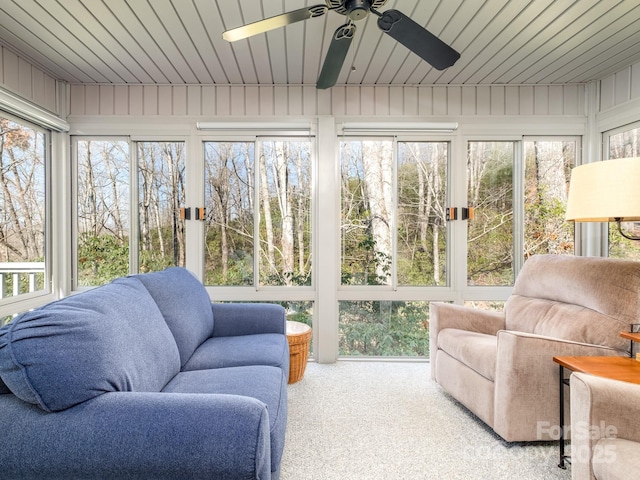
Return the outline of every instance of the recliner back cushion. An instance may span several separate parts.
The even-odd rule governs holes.
[[[164,318],[176,341],[180,355],[181,365],[186,363],[198,347],[212,334],[214,322],[210,298],[201,282],[190,272],[184,268],[178,267],[172,267],[163,271],[133,276],[142,282],[158,306]]]
[[[0,330],[0,375],[14,394],[26,402],[35,404],[46,411],[59,411],[108,392],[122,391],[159,392],[180,369],[179,355],[175,341],[154,301],[140,282],[132,278],[121,278],[107,285],[60,300],[21,315]]]
[[[606,346],[623,351],[629,350],[629,342],[620,337],[619,332],[629,330],[629,324],[638,322],[640,313],[640,262],[597,257],[582,257],[559,255],[536,255],[527,260],[516,280],[512,294],[505,307],[506,329],[544,335],[573,341]]]

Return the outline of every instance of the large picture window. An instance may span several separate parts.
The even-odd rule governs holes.
[[[25,122],[0,115],[0,303],[4,300],[10,301],[33,292],[50,292],[50,283],[47,266],[47,247],[46,236],[49,199],[47,195],[48,175],[47,132]]]
[[[133,153],[130,140],[123,138],[110,139],[102,138],[76,138],[74,144],[77,175],[76,228],[76,287],[93,286],[107,283],[115,278],[131,273],[157,271],[173,265],[184,266],[186,250],[184,222],[179,213],[185,197],[185,153],[184,142],[133,142]],[[136,207],[131,205],[134,196],[138,199]]]
[[[312,274],[311,210],[312,174],[311,141],[295,139],[264,139],[253,142],[220,142],[208,141],[204,143],[205,171],[205,203],[207,210],[205,229],[205,284],[215,286],[311,286]]]

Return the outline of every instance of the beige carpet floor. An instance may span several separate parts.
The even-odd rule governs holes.
[[[281,480],[423,480],[439,479],[490,480],[494,479],[543,480],[570,480],[570,470],[558,469],[557,443],[506,443],[429,379],[429,363],[340,361],[329,365],[308,363],[304,379],[288,387],[289,409],[287,436],[282,466]]]

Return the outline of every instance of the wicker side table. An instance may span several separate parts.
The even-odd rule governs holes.
[[[312,329],[304,323],[292,321],[286,321],[286,332],[290,353],[290,361],[289,384],[295,383],[302,379],[305,371],[308,358]]]

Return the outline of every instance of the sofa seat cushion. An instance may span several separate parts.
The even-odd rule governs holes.
[[[216,337],[208,339],[196,350],[192,356],[183,366],[182,371],[202,370],[216,368],[256,365],[265,365],[279,367],[288,371],[289,351],[286,336],[279,334],[256,334],[225,337]]]
[[[270,366],[240,366],[225,368],[181,372],[167,384],[163,391],[173,393],[238,395],[257,399],[266,405],[269,416],[271,447],[271,466],[279,466],[283,452],[286,429],[287,413],[287,387],[288,377],[281,368]]]
[[[199,345],[212,335],[214,322],[210,298],[203,284],[190,272],[184,268],[178,267],[172,267],[163,271],[137,275],[132,276],[143,283],[158,306],[165,320],[175,339],[180,353],[181,365],[185,364]]]
[[[122,391],[159,392],[180,370],[180,361],[176,343],[156,304],[140,281],[130,278],[122,278],[104,286],[62,299],[21,315],[0,330],[0,375],[11,391],[25,402],[35,404],[46,411],[59,411],[108,392]]]
[[[599,480],[622,480],[636,478],[640,478],[640,443],[619,438],[605,438],[598,440],[593,451],[592,466],[595,477]],[[580,454],[580,452],[575,452],[575,454]]]
[[[476,332],[449,328],[441,330],[437,339],[438,347],[452,357],[470,368],[490,381],[495,381],[495,369],[497,349],[497,337],[493,335],[489,335]]]

